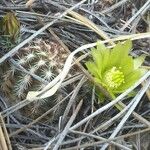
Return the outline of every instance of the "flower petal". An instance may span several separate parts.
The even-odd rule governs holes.
[[[110,68],[114,66],[118,67],[122,66],[125,62],[126,59],[125,59],[128,55],[128,54],[131,49],[132,45],[131,40],[127,40],[124,44],[122,44],[119,42],[112,50],[110,56],[110,64],[107,66]]]
[[[92,75],[98,78],[101,78],[101,74],[97,68],[96,64],[94,62],[88,61],[89,62],[85,62],[87,63],[85,64],[89,71]]]
[[[99,74],[101,74],[102,66],[102,56],[99,50],[93,48],[91,52],[92,56],[98,70]]]
[[[127,56],[126,58],[125,56],[125,62],[123,61],[121,62],[120,67],[120,72],[121,70],[124,74],[124,76],[128,75],[130,73],[134,70],[134,65],[133,58],[131,56]]]
[[[102,73],[105,72],[106,66],[107,68],[107,64],[109,63],[110,54],[110,50],[106,47],[105,46],[105,45],[99,42],[97,42],[97,49],[100,53],[102,58]]]
[[[120,92],[118,91],[122,92],[134,84],[142,75],[142,73],[140,69],[138,69],[131,72],[131,73],[126,76],[125,77],[125,83],[123,84],[114,91],[116,91]]]

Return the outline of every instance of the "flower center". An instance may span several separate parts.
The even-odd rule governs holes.
[[[123,72],[122,72],[118,69],[115,67],[113,67],[113,68],[107,71],[104,76],[104,80],[107,85],[110,89],[114,89],[119,87],[122,83],[125,83],[124,79],[124,75]]]

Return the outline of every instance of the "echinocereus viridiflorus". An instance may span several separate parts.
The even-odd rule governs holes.
[[[127,40],[124,44],[118,43],[115,47],[111,49],[106,47],[102,44],[99,42],[97,42],[97,47],[91,49],[91,53],[93,60],[86,62],[86,66],[87,66],[89,72],[93,75],[95,82],[101,84],[109,93],[113,98],[116,94],[118,94],[124,92],[125,90],[131,86],[141,77],[143,73],[143,69],[140,68],[142,63],[143,63],[145,57],[141,56],[134,59],[133,57],[129,55],[129,53],[132,47],[132,43],[131,40]]]

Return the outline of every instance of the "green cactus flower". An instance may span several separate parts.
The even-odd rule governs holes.
[[[129,55],[129,53],[132,47],[132,43],[131,40],[127,40],[124,44],[118,43],[113,49],[109,49],[99,42],[97,44],[97,48],[92,48],[91,52],[93,59],[93,60],[86,62],[86,65],[89,71],[93,76],[95,81],[96,82],[100,84],[112,95],[118,94],[123,92],[128,88],[134,84],[142,75],[144,70],[140,68],[140,67],[143,62],[145,58],[145,57],[142,56],[134,59],[133,57]]]

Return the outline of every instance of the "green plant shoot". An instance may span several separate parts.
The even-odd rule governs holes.
[[[117,94],[124,92],[125,90],[131,86],[143,75],[144,71],[142,68],[140,68],[145,58],[144,56],[140,56],[140,57],[134,59],[133,57],[129,55],[129,53],[132,47],[132,43],[131,40],[127,40],[124,44],[118,43],[113,49],[109,49],[99,42],[97,42],[97,47],[91,49],[92,60],[86,62],[86,66],[87,66],[89,72],[93,75],[95,82],[96,82],[102,85],[110,94],[113,97]]]
[[[20,30],[20,23],[14,14],[15,13],[8,12],[10,13],[8,13],[4,16],[0,22],[0,34],[3,36],[7,36],[12,40],[14,41],[18,38]]]

